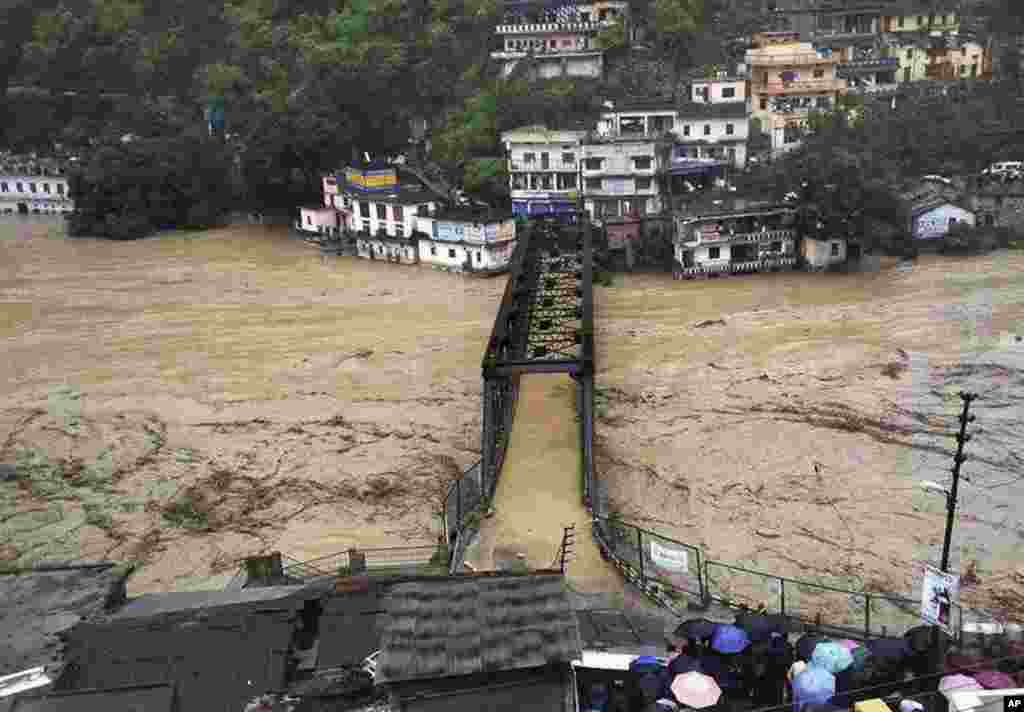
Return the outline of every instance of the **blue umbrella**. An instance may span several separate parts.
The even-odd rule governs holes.
[[[794,677],[792,684],[794,707],[794,712],[798,712],[805,703],[828,703],[835,693],[835,676],[820,667],[812,665]]]
[[[743,629],[733,625],[727,625],[723,624],[718,626],[712,638],[711,648],[716,651],[725,654],[734,654],[743,651],[750,643],[749,637]]]
[[[824,642],[818,644],[813,651],[811,659],[812,664],[834,674],[841,672],[849,668],[853,663],[853,658],[850,650],[836,642]]]
[[[656,672],[660,671],[664,666],[655,656],[639,656],[630,663],[629,668],[631,672],[642,674]]]

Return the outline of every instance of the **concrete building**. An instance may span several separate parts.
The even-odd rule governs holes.
[[[811,43],[796,41],[791,33],[764,33],[755,39],[755,48],[746,52],[746,63],[749,73],[750,91],[749,102],[751,119],[757,121],[761,131],[769,135],[773,154],[777,155],[797,146],[806,127],[807,115],[813,110],[833,110],[839,96],[846,93],[848,84],[835,73],[840,58],[833,54],[818,52]]]
[[[959,223],[964,223],[973,227],[976,223],[975,213],[941,196],[932,196],[911,204],[908,217],[908,230],[915,241],[926,241],[936,240],[946,235],[953,226]]]
[[[796,265],[796,212],[793,206],[730,197],[691,204],[675,218],[674,251],[674,276],[678,279],[688,279],[701,276],[714,276],[791,268]]]
[[[880,15],[880,31],[884,33],[934,33],[958,32],[960,28],[960,19],[956,9],[956,3],[951,1],[932,3],[924,3],[917,0],[902,0],[895,2],[889,2]]]
[[[468,213],[464,211],[449,211],[430,217],[418,218],[417,247],[419,262],[447,271],[496,274],[507,270],[516,245],[516,222],[511,217]]]
[[[835,265],[844,263],[848,256],[848,244],[845,238],[818,239],[813,237],[803,236],[800,241],[799,253],[808,269],[812,271],[822,270]]]
[[[0,154],[0,214],[59,214],[73,211],[74,205],[71,199],[66,176],[68,166],[61,161],[8,154]]]
[[[501,136],[507,156],[513,214],[524,218],[545,215],[560,216],[565,219],[575,219],[580,188],[580,162],[582,154],[582,141],[588,132],[581,130],[549,130],[542,126],[528,126],[505,132]]]
[[[879,46],[878,42],[870,41],[866,43],[854,43],[843,46],[833,46],[832,50],[839,60],[836,71],[837,77],[846,81],[848,85],[848,91],[852,93],[870,93],[891,91],[896,89],[899,81],[899,70],[900,60],[889,49]]]
[[[582,148],[582,172],[584,209],[599,223],[607,218],[636,218],[660,213],[663,209],[664,180],[670,164],[672,144],[667,135],[648,138],[631,134],[595,133],[585,139]]]
[[[500,62],[503,76],[508,76],[524,61],[529,62],[528,74],[532,77],[545,79],[563,77],[601,78],[604,72],[604,51],[595,41],[599,32],[617,22],[627,22],[628,3],[619,0],[565,4],[553,9],[538,9],[534,6],[507,5],[505,19],[495,30],[501,48],[491,53],[492,58]]]
[[[317,206],[305,206],[300,208],[300,216],[295,226],[300,233],[314,237],[338,236],[340,230],[339,213],[333,207]]]
[[[747,80],[742,77],[732,77],[722,73],[714,78],[701,78],[691,80],[688,90],[689,101],[695,103],[708,103],[712,104],[729,103],[737,103],[746,104],[747,92]]]

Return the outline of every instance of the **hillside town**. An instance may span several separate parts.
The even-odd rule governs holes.
[[[999,712],[1024,696],[1022,467],[1024,155],[1014,108],[1024,78],[1024,22],[1000,35],[971,3],[948,0],[507,0],[495,6],[353,2],[335,7],[237,0],[192,15],[111,0],[109,8],[21,3],[13,11],[7,96],[53,98],[47,116],[67,124],[45,144],[22,124],[0,136],[0,336],[10,353],[0,427],[0,712],[472,712]],[[928,170],[866,141],[883,121],[907,122],[907,145],[933,112],[947,123],[920,142],[938,148]],[[140,106],[112,80],[127,72],[111,58],[126,47],[147,88]],[[985,149],[953,145],[949,126],[984,125]],[[1017,91],[989,113],[970,103],[973,91]],[[75,61],[112,83],[77,91]],[[701,36],[728,60],[699,64]],[[204,57],[184,80],[168,70]]]

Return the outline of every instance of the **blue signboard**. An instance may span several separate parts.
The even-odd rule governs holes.
[[[434,239],[439,241],[458,242],[464,240],[464,225],[460,223],[439,221],[434,220],[433,235]]]

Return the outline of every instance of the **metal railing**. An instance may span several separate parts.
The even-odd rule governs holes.
[[[700,548],[641,528],[614,517],[593,517],[593,535],[604,556],[612,561],[626,579],[657,600],[674,608],[692,600],[706,606],[712,602],[736,608],[762,609],[783,615],[793,620],[847,636],[867,637],[902,634],[911,628],[929,623],[919,615],[920,602],[910,598],[877,592],[857,591],[811,581],[806,581],[749,569],[742,566],[707,559]],[[953,605],[951,627],[958,640],[962,629],[963,611],[959,605]]]
[[[419,575],[433,573],[440,575],[447,574],[447,561],[437,561],[436,554],[438,550],[437,545],[418,545],[414,546],[379,548],[353,548],[304,561],[288,556],[282,556],[284,574],[287,578],[305,582],[330,577],[364,574],[381,575],[403,573]]]

